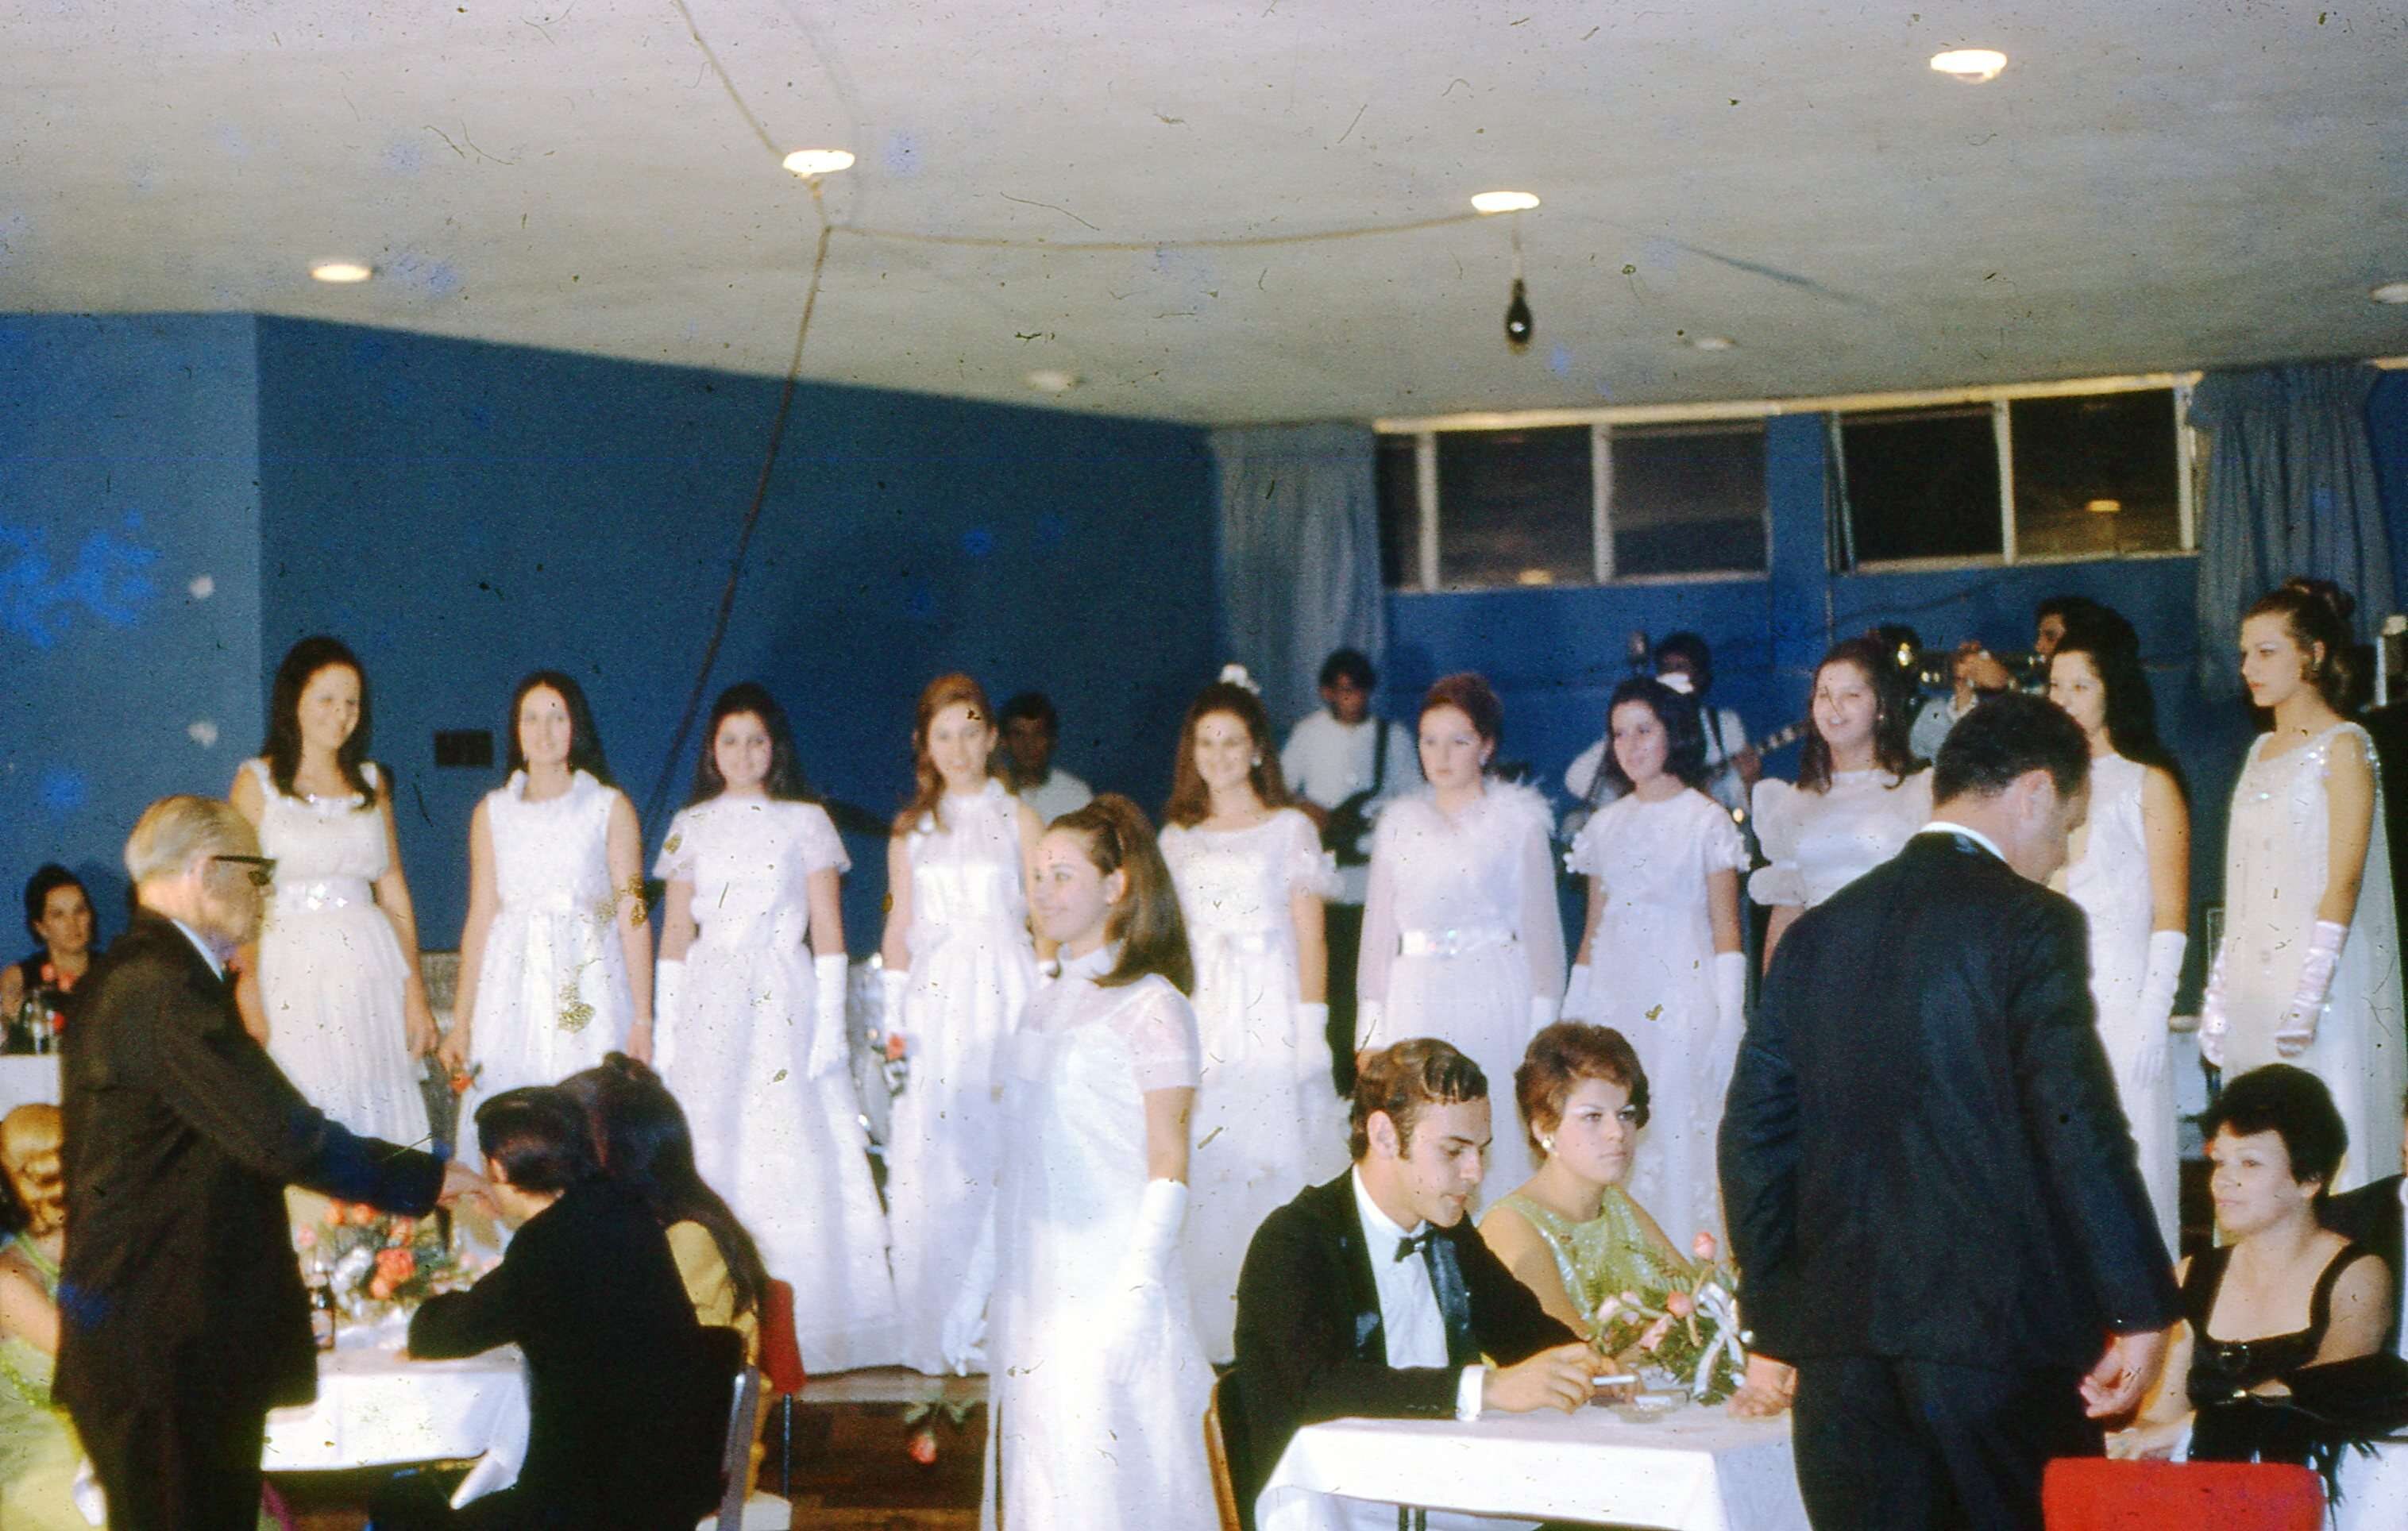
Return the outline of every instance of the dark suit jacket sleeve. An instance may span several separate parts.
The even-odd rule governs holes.
[[[2008,1017],[2025,1126],[2037,1155],[2042,1182],[2058,1200],[2109,1330],[2126,1334],[2169,1326],[2180,1315],[2172,1265],[2138,1170],[2136,1153],[2096,1025],[2089,990],[2086,926],[2077,906],[2053,898],[2036,908],[2017,941]]]
[[[410,1319],[408,1346],[411,1355],[424,1359],[447,1359],[474,1355],[523,1338],[527,1329],[529,1298],[539,1300],[547,1286],[541,1276],[547,1244],[544,1231],[532,1221],[514,1238],[501,1264],[467,1291],[436,1295],[422,1304]]]
[[[1244,1372],[1248,1414],[1266,1427],[1283,1420],[1288,1429],[1340,1417],[1453,1417],[1459,1367],[1396,1367],[1354,1359],[1349,1281],[1320,1223],[1292,1203],[1268,1217],[1250,1246],[1241,1269],[1238,1298],[1237,1354]],[[1267,1459],[1257,1466],[1266,1475],[1274,1464]]]
[[[1544,1310],[1534,1293],[1514,1277],[1467,1221],[1461,1225],[1467,1236],[1455,1240],[1470,1301],[1473,1334],[1484,1353],[1502,1365],[1512,1366],[1541,1351],[1576,1340],[1579,1337]]]
[[[1718,1136],[1720,1175],[1734,1260],[1742,1275],[1742,1304],[1756,1347],[1770,1356],[1784,1354],[1783,1324],[1788,1320],[1785,1281],[1795,1252],[1799,1141],[1797,1082],[1787,1046],[1786,1015],[1804,979],[1799,969],[1800,944],[1792,940],[1777,950],[1756,1016],[1747,1026],[1729,1087]]]
[[[242,1028],[230,1000],[201,1004],[178,975],[161,970],[141,980],[157,986],[145,1008],[153,1011],[151,1085],[167,1108],[235,1161],[265,1177],[396,1213],[421,1215],[432,1209],[442,1182],[442,1164],[434,1156],[355,1136],[307,1102]]]

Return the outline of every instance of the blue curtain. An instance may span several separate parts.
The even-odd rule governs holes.
[[[2370,637],[2394,595],[2390,547],[2366,423],[2367,402],[2379,374],[2359,363],[2316,363],[2207,375],[2194,391],[2189,420],[2210,436],[2207,485],[2199,527],[2198,609],[2200,684],[2212,695],[2238,694],[2236,645],[2241,614],[2262,594],[2293,574],[2333,580],[2358,599],[2360,638]]]
[[[1385,636],[1372,431],[1357,424],[1233,427],[1211,433],[1221,497],[1220,580],[1224,640],[1233,660],[1244,665],[1259,683],[1273,726],[1281,732],[1319,705],[1315,681],[1319,665],[1332,649],[1353,647],[1379,661]]]

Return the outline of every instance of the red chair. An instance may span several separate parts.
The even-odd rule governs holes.
[[[2043,1482],[2043,1510],[2046,1531],[2192,1531],[2212,1525],[2218,1531],[2323,1531],[2325,1510],[2323,1485],[2314,1471],[2298,1465],[2212,1462],[2176,1463],[2068,1458],[2049,1462]]]
[[[791,1460],[793,1414],[796,1397],[808,1380],[796,1339],[794,1288],[788,1283],[773,1279],[767,1282],[760,1325],[760,1365],[768,1394],[778,1404],[781,1426],[781,1495],[791,1499]]]

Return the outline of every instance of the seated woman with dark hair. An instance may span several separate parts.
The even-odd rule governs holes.
[[[93,955],[94,916],[89,894],[80,880],[64,867],[54,863],[41,866],[27,881],[23,894],[25,925],[41,949],[20,961],[0,968],[0,1027],[13,1023],[27,996],[46,993],[49,1009],[64,1012],[66,997],[89,969]]]
[[[593,1125],[603,1174],[635,1191],[661,1223],[700,1324],[734,1328],[743,1336],[748,1358],[757,1359],[760,1323],[769,1278],[754,1241],[720,1195],[703,1181],[695,1166],[692,1134],[682,1109],[651,1067],[623,1053],[611,1052],[601,1066],[569,1076],[559,1087],[584,1109]]]
[[[2347,1145],[2345,1127],[2324,1082],[2301,1068],[2274,1063],[2233,1078],[2200,1120],[2214,1168],[2211,1188],[2222,1244],[2181,1263],[2184,1322],[2177,1325],[2158,1388],[2134,1426],[2109,1438],[2111,1456],[2162,1457],[2176,1452],[2186,1434],[2191,1460],[2308,1462],[2334,1484],[2344,1446],[2386,1434],[2408,1421],[2408,1364],[2380,1352],[2392,1309],[2394,1275],[2373,1251],[2318,1226],[2317,1209]]]

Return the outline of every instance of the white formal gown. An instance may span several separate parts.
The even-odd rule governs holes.
[[[901,1017],[888,1020],[907,1039],[910,1081],[891,1108],[886,1158],[893,1269],[903,1326],[903,1364],[930,1374],[943,1373],[942,1324],[963,1287],[978,1229],[989,1208],[1000,1142],[998,1050],[1016,1026],[1037,977],[1029,930],[1016,799],[992,780],[977,796],[945,798],[941,830],[926,816],[908,837],[912,920],[907,937],[910,962]]]
[[[990,1303],[992,1424],[981,1525],[1025,1531],[1213,1531],[1218,1523],[1199,1424],[1214,1376],[1196,1335],[1183,1268],[1174,1254],[1163,1283],[1131,1287],[1120,1262],[1133,1239],[1147,1179],[1145,1091],[1196,1085],[1199,1056],[1193,1009],[1168,981],[1151,974],[1131,984],[1104,989],[1093,982],[1118,956],[1111,946],[1072,963],[1034,998],[1008,1048],[1007,1127],[995,1215],[997,1283]]]
[[[2332,1189],[2343,1192],[2400,1171],[2402,1029],[2398,927],[2379,776],[2358,899],[2313,1045],[2295,1057],[2281,1058],[2272,1037],[2292,1000],[2329,873],[2329,830],[2327,776],[2331,750],[2351,738],[2372,764],[2372,741],[2358,724],[2344,723],[2271,760],[2263,752],[2269,735],[2254,740],[2233,794],[2227,850],[2223,947],[2227,1079],[2267,1063],[2286,1062],[2316,1074],[2329,1088],[2348,1132],[2348,1148]]]
[[[2143,818],[2144,766],[2111,753],[2092,760],[2090,801],[2083,856],[2066,867],[2065,891],[2084,910],[2088,921],[2091,992],[2098,1013],[2097,1023],[2134,1139],[2140,1170],[2169,1249],[2179,1248],[2178,1176],[2173,1095],[2169,1066],[2171,1042],[2165,1016],[2142,1016],[2139,1011],[2155,921],[2154,898]]]
[[[807,1063],[821,1028],[835,1028],[846,1057],[845,1016],[815,1013],[808,880],[818,871],[845,871],[849,861],[826,812],[815,804],[724,795],[683,809],[670,824],[654,875],[689,883],[698,936],[686,954],[681,1012],[675,1030],[655,1033],[664,1080],[686,1110],[701,1178],[723,1195],[754,1238],[770,1274],[796,1289],[796,1335],[805,1366],[815,1374],[892,1364],[900,1358],[899,1319],[887,1258],[886,1223],[869,1170],[858,1101],[849,1068],[812,1077]]]
[[[418,1064],[408,1053],[405,1003],[408,966],[391,921],[374,898],[373,883],[391,868],[382,811],[353,794],[337,799],[290,796],[278,789],[264,761],[246,763],[263,794],[259,836],[262,851],[279,864],[258,941],[259,994],[269,1028],[268,1051],[285,1075],[309,1102],[352,1131],[401,1145],[422,1144],[430,1135],[426,1107],[417,1084]],[[374,763],[362,766],[370,785],[384,790]]]
[[[1637,1052],[1649,1081],[1651,1119],[1638,1146],[1628,1190],[1681,1246],[1700,1229],[1722,1237],[1714,1142],[1742,1030],[1735,1017],[1727,1024],[1718,1014],[1713,983],[1713,942],[1706,880],[1712,872],[1742,869],[1747,857],[1739,831],[1723,806],[1696,790],[1685,790],[1654,804],[1627,794],[1600,810],[1582,830],[1566,860],[1570,871],[1597,879],[1603,902],[1591,952],[1588,1020],[1621,1031]]]
[[[1827,791],[1811,793],[1776,778],[1759,780],[1754,792],[1754,819],[1767,866],[1755,870],[1749,880],[1749,895],[1760,905],[1811,908],[1898,852],[1931,817],[1931,774],[1927,768],[1897,780],[1885,770],[1836,771]]]
[[[1334,865],[1306,815],[1289,808],[1247,829],[1167,826],[1159,841],[1176,888],[1196,966],[1195,1006],[1202,1050],[1201,1077],[1194,1121],[1186,1253],[1199,1331],[1214,1361],[1233,1359],[1234,1296],[1244,1252],[1261,1220],[1304,1187],[1336,1175],[1347,1161],[1344,1123],[1337,1109],[1326,1028],[1302,1021],[1291,895],[1300,891],[1324,899],[1337,889]]]
[[[472,1150],[474,1112],[482,1100],[514,1087],[552,1083],[600,1063],[610,1051],[623,1051],[635,1019],[632,989],[616,918],[620,897],[638,895],[612,886],[608,857],[609,822],[619,794],[582,770],[573,773],[569,791],[550,799],[527,801],[523,770],[484,798],[498,905],[486,938],[472,1005],[470,1057],[477,1077],[461,1102],[460,1122]]]
[[[1490,780],[1479,798],[1450,819],[1427,789],[1390,804],[1375,830],[1358,982],[1359,1000],[1383,1003],[1383,1015],[1358,1023],[1358,1046],[1378,1048],[1418,1037],[1442,1038],[1469,1055],[1488,1077],[1493,1140],[1482,1188],[1490,1203],[1527,1180],[1532,1168],[1513,1107],[1513,1078],[1533,1031],[1533,994],[1555,1000],[1565,980],[1563,930],[1556,902],[1550,809],[1535,790]]]

